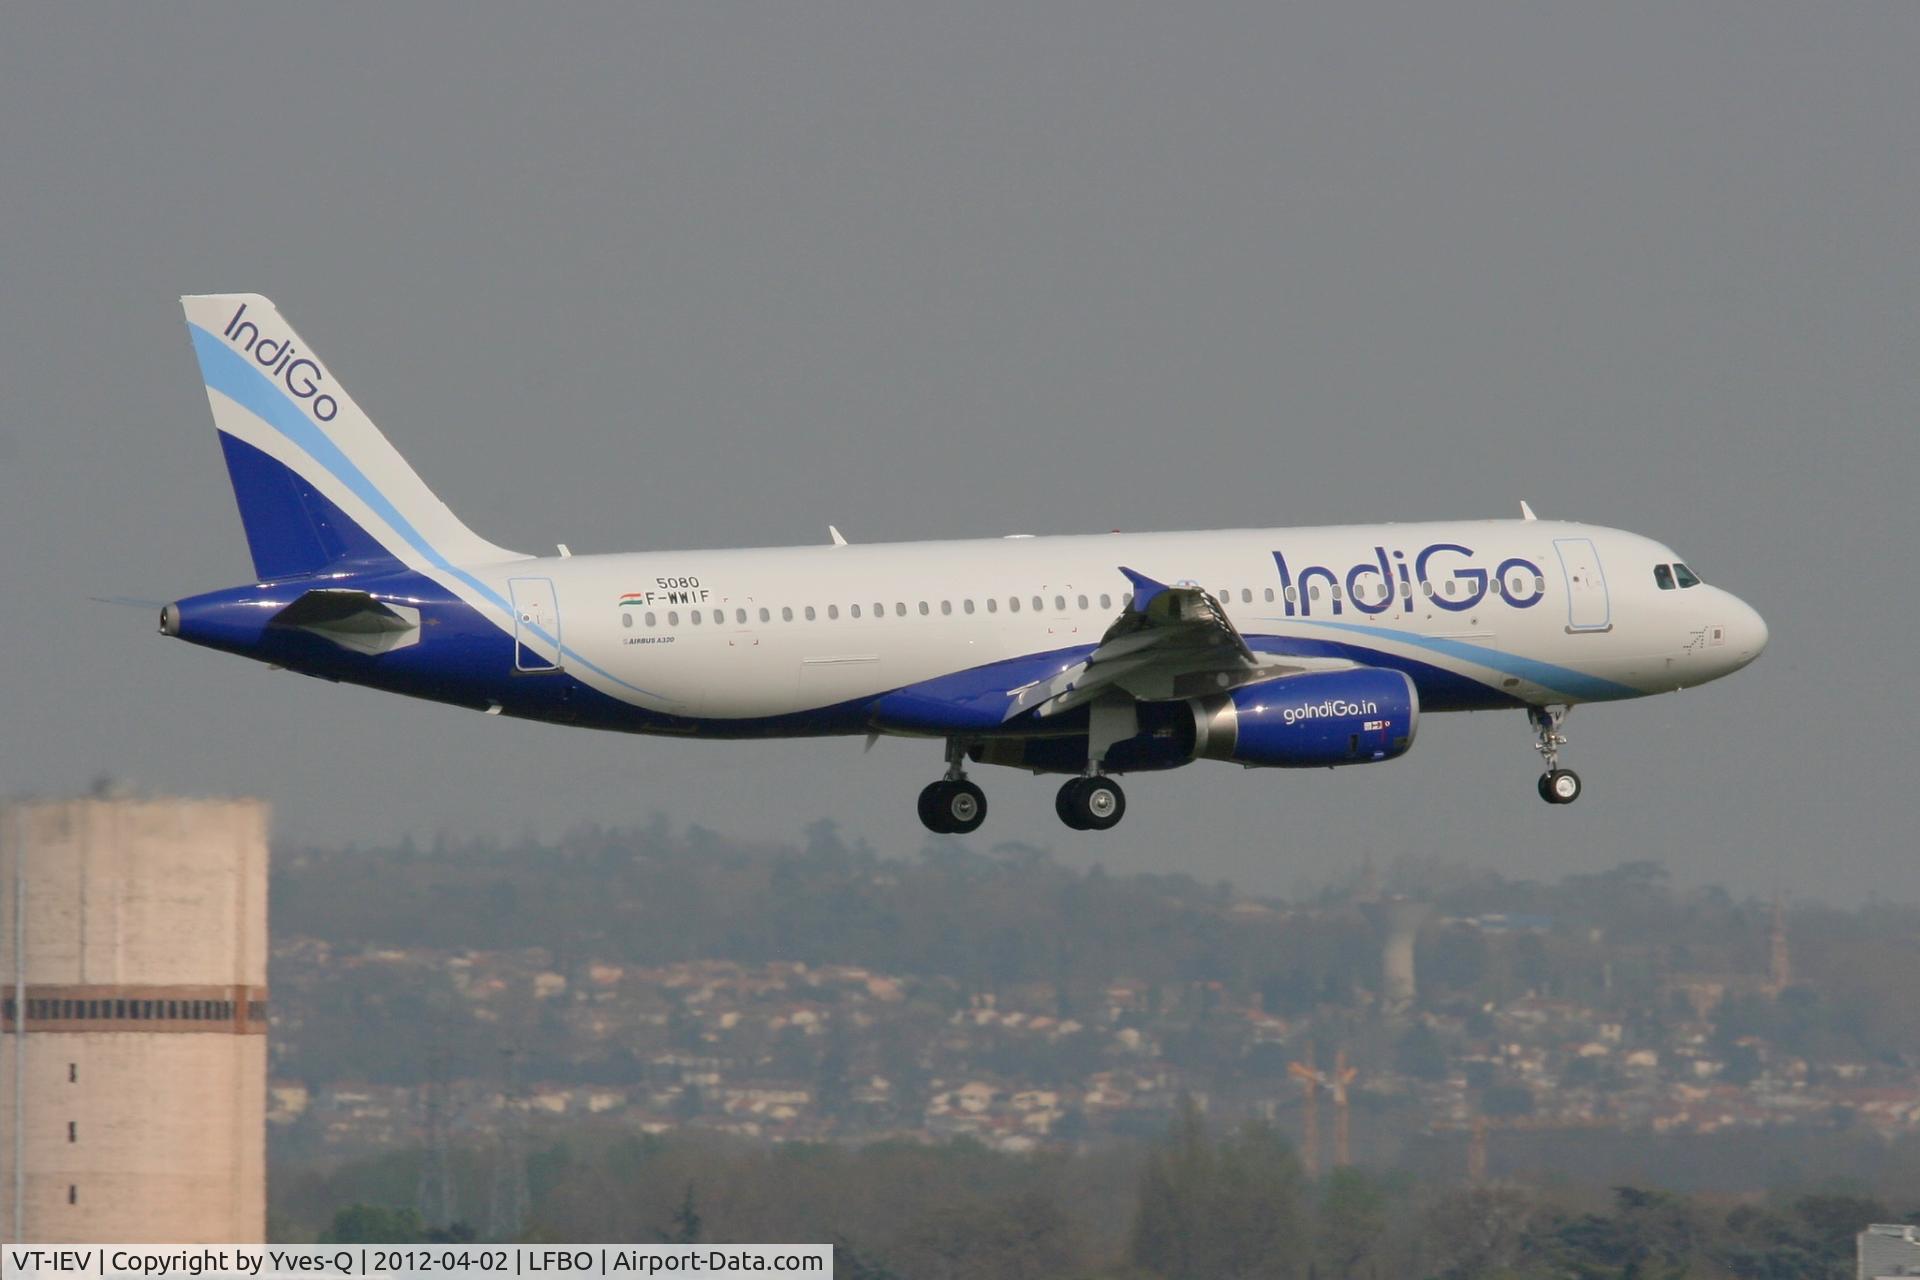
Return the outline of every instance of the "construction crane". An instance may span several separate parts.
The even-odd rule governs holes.
[[[1325,1087],[1331,1095],[1335,1114],[1334,1149],[1334,1168],[1351,1165],[1349,1087],[1357,1075],[1357,1069],[1349,1065],[1345,1047],[1339,1049],[1332,1072],[1322,1072],[1314,1064],[1314,1052],[1309,1044],[1304,1060],[1290,1063],[1288,1069],[1290,1075],[1301,1082],[1304,1097],[1303,1162],[1310,1178],[1319,1175],[1318,1111],[1317,1100],[1319,1088]]]
[[[1308,1178],[1317,1178],[1319,1172],[1318,1125],[1317,1091],[1322,1078],[1315,1066],[1313,1049],[1310,1043],[1306,1048],[1305,1061],[1291,1062],[1288,1067],[1289,1074],[1301,1082],[1304,1096],[1304,1115],[1302,1149],[1303,1162]]]
[[[1335,1113],[1335,1168],[1351,1166],[1349,1093],[1348,1087],[1357,1075],[1357,1069],[1348,1064],[1346,1048],[1342,1047],[1337,1053],[1335,1066],[1331,1074],[1325,1081],[1332,1096]]]

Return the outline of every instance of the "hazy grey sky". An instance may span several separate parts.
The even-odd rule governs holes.
[[[86,603],[90,593],[169,598],[249,579],[249,562],[176,300],[184,291],[268,292],[436,489],[483,535],[521,549],[613,550],[823,541],[830,520],[856,540],[1504,515],[1518,505],[1656,535],[1768,616],[1773,647],[1756,667],[1701,691],[1576,713],[1568,758],[1589,788],[1570,809],[1543,807],[1520,713],[1432,718],[1404,761],[1337,773],[1252,773],[1214,764],[1130,780],[1130,817],[1109,835],[1070,834],[1052,816],[1053,781],[982,770],[993,810],[978,842],[1025,838],[1115,869],[1177,868],[1275,891],[1368,854],[1434,853],[1543,876],[1646,856],[1744,890],[1920,899],[1914,822],[1920,355],[1920,6],[1741,3],[1683,5],[901,5],[311,6],[269,17],[257,5],[16,7],[0,28],[0,537],[5,537],[0,791],[75,789],[103,770],[155,787],[268,796],[283,840],[350,841],[642,820],[655,810],[745,836],[789,837],[823,814],[892,853],[919,847],[913,795],[938,767],[934,743],[693,744],[538,727],[307,680],[161,639],[147,614]]]

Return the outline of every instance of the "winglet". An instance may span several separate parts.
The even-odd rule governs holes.
[[[832,545],[837,546],[844,546],[848,545],[848,541],[836,526],[829,524],[829,531],[832,541]]]
[[[1157,581],[1124,566],[1119,566],[1120,571],[1132,582],[1135,588],[1132,605],[1136,611],[1143,612],[1153,600],[1170,589],[1166,584]]]
[[[1520,504],[1523,522],[1533,522],[1538,519],[1533,510],[1525,500],[1521,500]]]

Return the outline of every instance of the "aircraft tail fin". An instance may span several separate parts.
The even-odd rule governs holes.
[[[182,302],[257,573],[262,580],[309,574],[344,565],[431,567],[499,562],[520,557],[477,536],[430,490],[267,298],[256,294],[187,295]]]

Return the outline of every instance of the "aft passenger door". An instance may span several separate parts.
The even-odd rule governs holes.
[[[1590,538],[1557,538],[1554,543],[1563,571],[1568,593],[1568,632],[1603,632],[1611,629],[1609,596],[1596,546]]]
[[[509,578],[509,586],[515,626],[515,671],[524,675],[560,671],[561,629],[554,584],[550,578]],[[549,648],[552,654],[551,660],[544,654]]]

